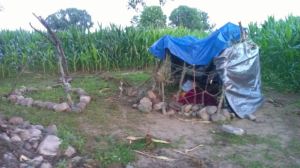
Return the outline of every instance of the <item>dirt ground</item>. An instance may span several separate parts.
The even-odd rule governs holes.
[[[221,168],[240,167],[300,167],[300,157],[299,152],[292,153],[293,149],[290,149],[291,143],[298,143],[300,139],[300,107],[294,102],[299,103],[300,97],[295,95],[285,95],[270,91],[265,96],[265,102],[262,108],[254,114],[257,118],[256,122],[245,119],[240,119],[236,118],[229,123],[246,131],[246,135],[240,137],[230,136],[224,139],[227,135],[222,133],[219,128],[222,123],[202,123],[198,121],[188,120],[181,120],[176,117],[170,117],[154,112],[145,115],[141,122],[127,122],[133,128],[137,128],[138,134],[150,134],[161,139],[169,140],[178,146],[174,148],[157,149],[150,154],[155,155],[159,155],[174,159],[176,161],[168,161],[156,159],[145,156],[139,154],[137,161],[131,164],[135,167],[140,168],[165,168],[170,167],[175,168],[219,167]],[[189,152],[185,155],[177,152],[174,150],[184,151],[199,145],[204,145]],[[123,116],[126,121],[126,108],[122,108]],[[298,150],[300,146],[296,146]]]
[[[158,112],[142,113],[135,109],[131,108],[131,104],[123,105],[114,97],[118,92],[118,80],[114,85],[112,81],[106,82],[102,76],[94,75],[85,75],[81,77],[77,76],[72,84],[75,88],[79,86],[87,90],[94,99],[85,112],[80,114],[58,113],[46,110],[12,105],[5,101],[0,103],[0,113],[10,116],[21,116],[33,123],[46,125],[51,124],[56,124],[63,135],[62,139],[80,149],[82,155],[88,155],[110,168],[177,168],[197,168],[201,167],[216,168],[232,168],[248,167],[252,168],[269,167],[300,167],[300,94],[279,93],[270,89],[264,90],[265,102],[261,109],[256,112],[257,122],[236,118],[226,123],[246,130],[246,135],[236,136],[222,132],[219,127],[224,123],[205,123],[194,120],[166,116]],[[127,136],[144,136],[148,133],[154,137],[171,142],[171,147],[159,147],[152,150],[140,150],[152,155],[163,156],[174,160],[166,161],[135,153],[135,162],[133,156],[129,159],[125,158],[117,159],[112,157],[131,156],[132,150],[124,154],[128,149]],[[34,78],[30,76],[19,79],[24,86],[47,86],[53,84],[56,78],[50,77],[42,77]],[[136,82],[142,82],[150,77],[142,73],[133,72],[125,77]],[[55,99],[61,97],[60,90],[53,92],[41,93],[37,96],[46,100],[50,98]],[[10,90],[10,80],[0,81],[0,93],[5,94]],[[118,73],[113,75],[123,77],[124,73]],[[183,153],[189,149],[194,149],[189,152]],[[103,149],[109,148],[107,152]],[[75,142],[71,139],[75,137]],[[122,146],[125,141],[127,144]]]

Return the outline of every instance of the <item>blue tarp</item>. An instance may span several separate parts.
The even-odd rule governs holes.
[[[174,55],[186,62],[193,65],[206,65],[210,63],[213,58],[219,55],[222,51],[230,46],[231,42],[240,40],[240,30],[239,26],[229,22],[219,29],[215,31],[209,36],[205,38],[201,39],[191,36],[185,36],[180,38],[174,37],[168,35],[164,36],[155,42],[149,49],[150,53],[151,53],[155,56],[160,59],[164,59],[166,50],[167,48]]]

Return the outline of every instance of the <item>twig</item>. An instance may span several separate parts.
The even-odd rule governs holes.
[[[186,156],[190,157],[192,160],[196,162],[200,165],[201,165],[200,167],[202,167],[202,162],[202,161],[197,158],[194,156],[184,152],[174,149],[173,151],[183,155]]]
[[[192,151],[200,147],[203,147],[205,145],[200,144],[194,147],[189,149],[185,149],[184,152],[187,153]]]
[[[135,152],[142,155],[152,158],[166,161],[175,161],[176,159],[165,157],[167,156],[157,156],[145,153],[140,151],[134,150],[134,152]]]
[[[131,145],[132,141],[134,141],[144,139],[146,139],[146,137],[141,137],[129,136],[125,138],[130,141],[129,142]],[[166,144],[170,144],[170,142],[164,140],[152,138],[150,135],[151,138],[149,139],[153,142]]]

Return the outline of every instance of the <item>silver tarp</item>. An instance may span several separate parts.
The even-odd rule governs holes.
[[[259,58],[259,47],[254,43],[250,41],[245,41],[245,42],[232,45],[232,46],[224,50],[220,56],[215,57],[214,61],[218,73],[223,82],[223,88],[225,91],[225,96],[230,106],[233,110],[239,117],[244,118],[248,115],[253,113],[262,105],[263,101],[263,97],[261,91],[260,63]]]

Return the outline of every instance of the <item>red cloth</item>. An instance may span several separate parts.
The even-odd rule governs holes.
[[[202,96],[204,92],[204,105],[206,106],[209,105],[217,105],[217,100],[212,96],[206,92],[205,92],[200,91],[196,90],[196,94],[195,94],[193,89],[189,91],[185,94],[186,95],[180,97],[178,102],[184,104],[203,104]],[[194,102],[195,100],[195,96],[196,98],[196,102]]]

